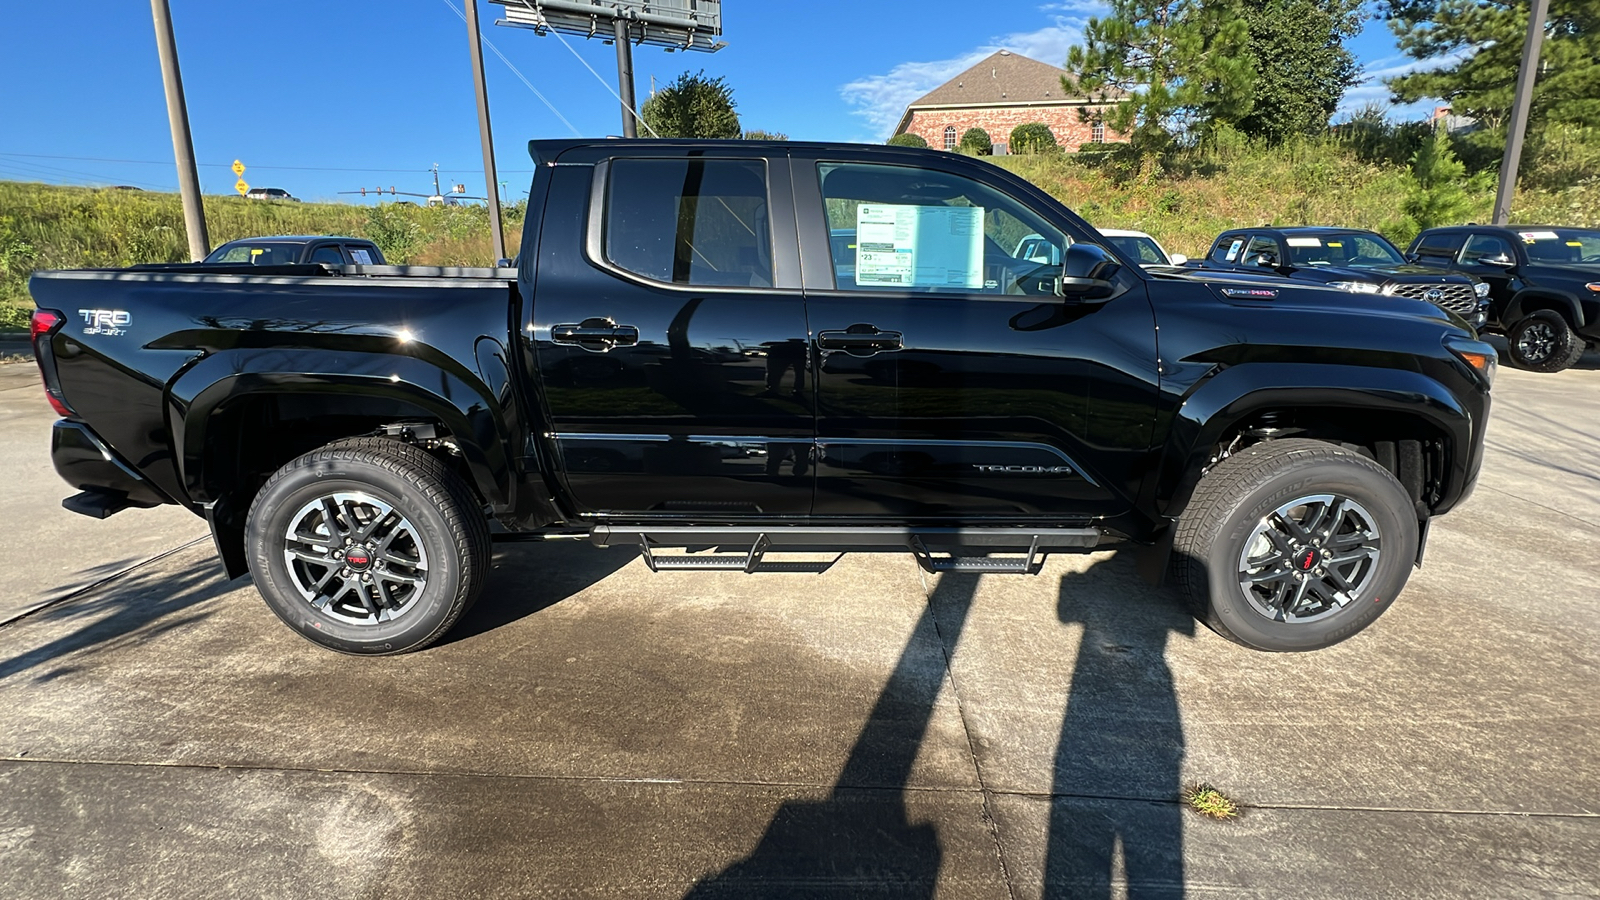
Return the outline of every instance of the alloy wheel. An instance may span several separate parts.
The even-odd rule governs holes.
[[[1290,501],[1263,517],[1243,545],[1238,564],[1239,585],[1257,613],[1278,622],[1305,623],[1332,616],[1362,597],[1374,580],[1381,551],[1381,533],[1371,512],[1353,499],[1332,494],[1317,494]]]
[[[284,537],[284,556],[295,588],[309,605],[335,619],[349,624],[373,625],[391,621],[406,613],[419,599],[428,581],[428,560],[419,535],[411,521],[385,501],[363,492],[338,492],[320,496],[304,504],[291,518]]]
[[[1517,346],[1523,358],[1531,362],[1540,362],[1549,357],[1555,348],[1556,340],[1554,332],[1550,325],[1541,321],[1536,321],[1523,328],[1518,338]]]

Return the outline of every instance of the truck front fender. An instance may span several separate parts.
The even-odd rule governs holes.
[[[1453,498],[1471,487],[1468,482],[1476,467],[1469,459],[1474,424],[1472,415],[1443,384],[1418,371],[1332,364],[1254,363],[1224,368],[1199,382],[1178,407],[1164,447],[1155,496],[1164,517],[1176,517],[1184,510],[1217,446],[1242,425],[1264,411],[1343,409],[1404,414],[1445,439],[1449,456],[1449,495]]]
[[[1587,325],[1582,306],[1577,298],[1566,293],[1546,288],[1528,288],[1516,294],[1508,305],[1503,318],[1506,328],[1532,312],[1543,309],[1550,309],[1558,312],[1569,322],[1574,329],[1580,329]]]
[[[314,402],[318,397],[373,404],[376,408],[415,410],[409,414],[435,420],[448,429],[481,496],[496,509],[513,504],[513,458],[501,408],[502,399],[467,370],[457,365],[445,368],[426,359],[400,354],[301,348],[252,348],[217,352],[198,359],[171,382],[166,393],[168,419],[181,481],[192,499],[201,503],[213,503],[232,487],[234,473],[209,471],[206,462],[215,444],[238,439],[238,435],[216,433],[217,414],[244,399],[272,395],[296,395]]]

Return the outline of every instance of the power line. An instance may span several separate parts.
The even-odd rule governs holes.
[[[583,137],[582,133],[531,83],[488,38],[480,34],[480,40],[534,93],[561,122],[567,126],[574,136]],[[449,0],[441,0],[460,18],[466,22],[465,14]],[[469,3],[477,0],[468,0]]]
[[[327,167],[260,165],[251,164],[250,169],[294,171],[349,172],[412,174],[431,171],[427,168],[415,169],[395,169],[364,167]],[[0,152],[0,157],[15,158],[40,159],[158,165],[171,166],[172,160],[145,160]],[[482,170],[448,167],[447,171],[471,174],[482,174]],[[231,163],[200,163],[202,167],[223,168],[231,168]],[[528,174],[535,170],[502,169],[507,173]]]
[[[622,106],[626,107],[637,123],[650,132],[651,137],[660,137],[651,126],[643,120],[641,115],[630,106],[624,102],[619,94],[610,85],[565,39],[557,29],[549,28],[550,33],[555,35],[558,39],[570,52]],[[524,5],[530,9],[534,8],[523,0]]]

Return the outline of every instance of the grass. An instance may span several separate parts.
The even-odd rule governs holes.
[[[1099,227],[1139,229],[1153,234],[1169,251],[1199,257],[1220,231],[1243,225],[1320,224],[1374,229],[1404,247],[1419,229],[1400,209],[1413,183],[1407,168],[1331,139],[1308,139],[1269,149],[1234,138],[1202,151],[1180,153],[1155,170],[1133,173],[1114,164],[1062,153],[985,158],[1039,185]],[[188,258],[179,197],[169,194],[0,182],[0,330],[24,328],[32,304],[26,292],[27,277],[36,269],[111,267]],[[427,265],[488,265],[492,257],[484,207],[439,208],[247,201],[232,195],[205,197],[207,225],[213,245],[241,237],[290,233],[346,234],[375,240],[392,263]],[[1513,220],[1600,227],[1600,181],[1586,157],[1558,147],[1558,175],[1533,179],[1534,183],[1563,185],[1519,190]],[[1466,184],[1472,208],[1462,221],[1488,221],[1493,198],[1492,178],[1477,177]],[[508,254],[518,250],[523,208],[506,208]]]
[[[1229,820],[1237,818],[1240,814],[1238,805],[1211,785],[1202,782],[1186,786],[1181,793],[1182,802],[1200,815],[1217,820]]]

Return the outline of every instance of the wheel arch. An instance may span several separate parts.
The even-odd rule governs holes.
[[[1554,311],[1561,315],[1574,330],[1582,328],[1587,324],[1582,305],[1576,297],[1549,289],[1531,288],[1518,293],[1508,306],[1505,325],[1508,329],[1517,322],[1533,312],[1544,310]]]

